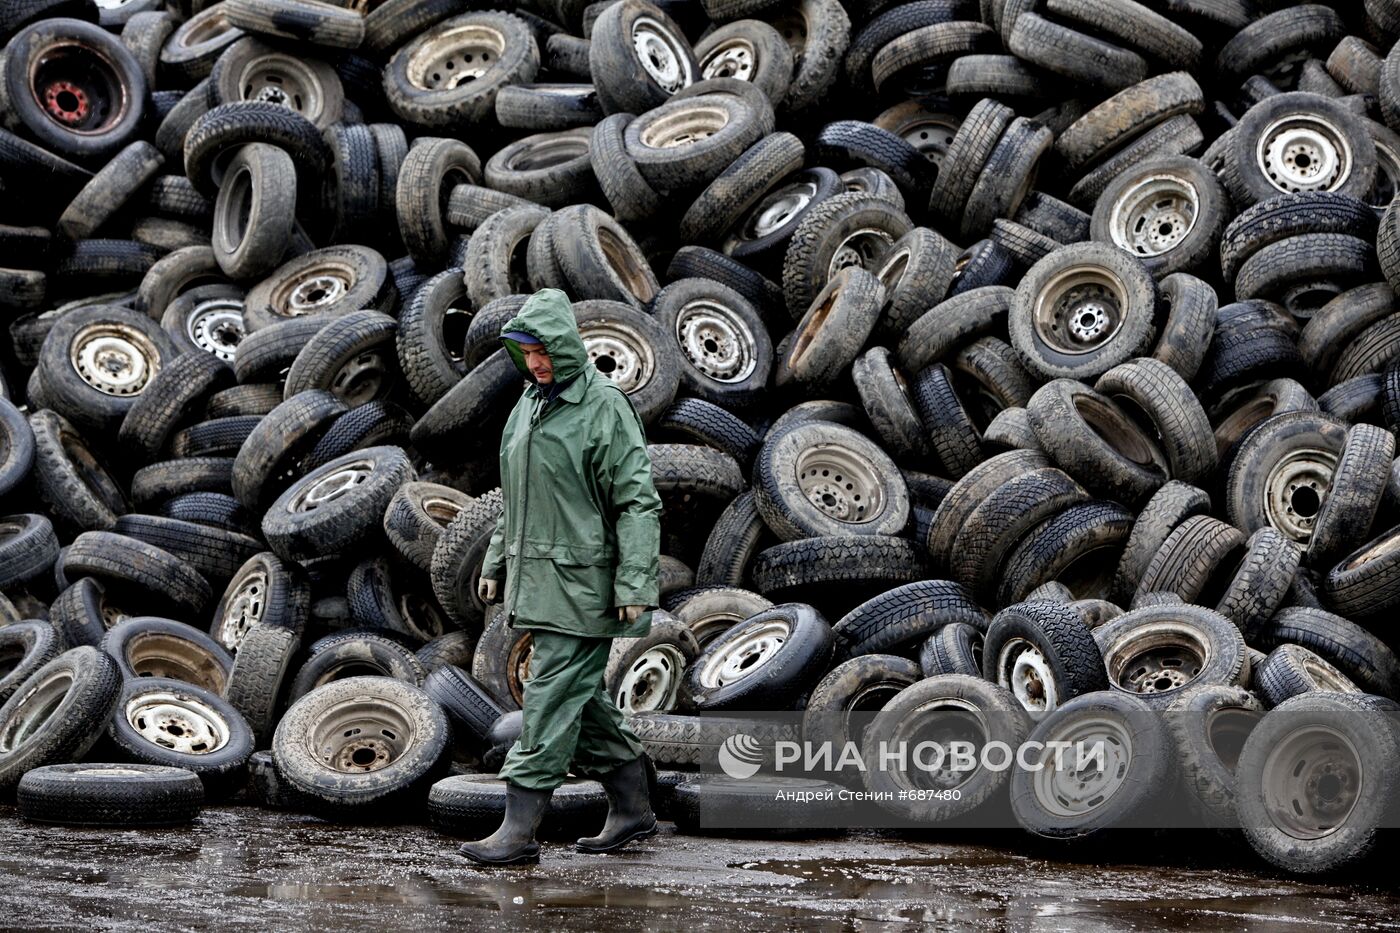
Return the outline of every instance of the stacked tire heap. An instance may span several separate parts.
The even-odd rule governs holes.
[[[501,422],[521,384],[496,335],[534,288],[565,289],[597,367],[626,390],[648,426],[664,512],[663,603],[652,636],[616,647],[607,682],[664,768],[695,766],[729,733],[694,712],[768,709],[822,712],[968,707],[1004,712],[1014,738],[1165,707],[1195,713],[1180,730],[1136,729],[1113,795],[977,774],[960,797],[905,814],[933,824],[1010,793],[1017,820],[1042,836],[1081,836],[1126,821],[1171,747],[1185,759],[1185,797],[1289,871],[1341,868],[1369,852],[1391,799],[1397,736],[1382,717],[1400,686],[1384,622],[1400,600],[1400,474],[1392,469],[1400,410],[1400,215],[1388,208],[1400,177],[1400,7],[1390,0],[1259,9],[1243,0],[916,0],[536,1],[509,13],[438,0],[394,0],[353,9],[310,0],[191,2],[0,1],[1,304],[7,311],[0,554],[0,784],[37,820],[177,822],[251,784],[264,802],[344,818],[411,818],[426,799],[440,826],[474,829],[500,811],[500,783],[483,773],[438,782],[450,754],[492,770],[513,737],[530,643],[475,598],[475,575],[501,505],[494,460]],[[755,806],[742,789],[691,781],[660,797],[686,827],[703,805]],[[555,824],[598,819],[599,787],[576,781],[555,797]],[[1278,710],[1313,723],[1299,740]]]

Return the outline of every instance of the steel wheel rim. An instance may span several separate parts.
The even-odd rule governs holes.
[[[879,519],[887,502],[878,469],[867,458],[848,448],[834,444],[817,444],[803,451],[796,460],[796,483],[809,502],[828,517],[847,524],[862,524]]]
[[[224,670],[210,653],[187,639],[153,631],[135,635],[126,642],[125,651],[127,665],[139,676],[171,678],[196,685],[215,693],[222,693],[225,681]]]
[[[140,331],[126,324],[105,322],[87,325],[75,335],[70,345],[70,363],[83,382],[104,395],[123,398],[140,395],[159,370],[159,353],[152,341]]]
[[[635,18],[631,30],[631,37],[633,48],[639,63],[656,84],[669,93],[673,94],[692,83],[694,79],[689,59],[680,40],[663,24],[654,18],[646,15]]]
[[[1091,767],[1074,770],[1057,768],[1048,764],[1033,772],[1032,785],[1038,803],[1048,812],[1062,818],[1072,818],[1085,815],[1106,804],[1124,784],[1132,757],[1132,738],[1123,724],[1114,717],[1094,717],[1077,720],[1054,740],[1071,742],[1071,748],[1102,741],[1104,750],[1104,768]]]
[[[752,43],[741,37],[735,37],[720,44],[710,51],[699,63],[702,79],[727,78],[734,78],[745,81],[752,81],[757,69],[757,53]]]
[[[428,496],[420,500],[420,508],[424,514],[438,526],[445,529],[462,510],[461,506],[458,502],[437,496]]]
[[[0,753],[12,752],[22,746],[36,734],[61,705],[74,684],[73,674],[65,669],[52,672],[40,682],[27,690],[14,705],[10,716],[0,732]]]
[[[787,185],[764,197],[749,215],[741,231],[741,239],[751,241],[766,237],[782,229],[810,205],[817,193],[817,184],[813,181],[799,181]]]
[[[682,352],[693,366],[711,380],[726,384],[739,383],[751,376],[757,365],[757,350],[753,333],[743,320],[728,307],[708,299],[700,299],[685,304],[677,314],[675,330]]]
[[[263,620],[267,606],[266,602],[269,585],[269,579],[266,570],[259,566],[238,578],[232,597],[228,602],[222,615],[216,638],[228,650],[235,651],[251,627]]]
[[[1352,171],[1353,155],[1344,134],[1328,120],[1315,114],[1291,114],[1269,123],[1260,135],[1256,148],[1256,164],[1273,186],[1284,192],[1323,191],[1335,190],[1345,183]]]
[[[1301,666],[1309,678],[1317,685],[1320,690],[1343,693],[1357,693],[1357,687],[1343,674],[1330,664],[1315,657],[1304,655],[1301,659]]]
[[[1349,738],[1329,726],[1314,724],[1293,730],[1280,741],[1265,759],[1262,786],[1265,811],[1275,826],[1292,838],[1306,840],[1325,838],[1342,827],[1362,797],[1365,787],[1361,756]]]
[[[139,693],[127,701],[123,714],[131,728],[152,744],[181,754],[204,755],[217,751],[227,745],[230,735],[228,723],[218,711],[190,696],[167,690]]]
[[[1036,299],[1034,311],[1034,326],[1038,336],[1056,352],[1073,355],[1091,353],[1111,340],[1122,327],[1127,304],[1127,288],[1120,278],[1101,266],[1085,264],[1072,266],[1056,275],[1041,289]]]
[[[828,266],[828,279],[832,278],[843,269],[854,266],[870,270],[878,267],[888,249],[894,242],[894,238],[888,232],[875,228],[863,228],[848,235],[837,247]]]
[[[1400,545],[1400,530],[1395,530],[1370,545],[1350,559],[1344,565],[1346,569],[1355,569],[1365,564],[1394,552]]]
[[[481,78],[497,65],[506,48],[505,37],[499,30],[480,24],[467,24],[429,35],[421,45],[410,54],[406,69],[407,80],[416,88],[427,91],[447,91]]]
[[[1215,657],[1211,645],[1194,626],[1175,620],[1162,620],[1141,627],[1106,653],[1105,662],[1110,681],[1125,691],[1138,694],[1155,694],[1181,688],[1194,681]]]
[[[791,626],[787,619],[777,617],[747,626],[742,635],[713,653],[706,661],[701,670],[700,677],[701,685],[709,689],[716,689],[737,682],[762,666],[778,653],[791,633]]]
[[[579,325],[580,334],[590,359],[599,372],[619,386],[626,393],[631,394],[649,382],[656,371],[656,360],[651,346],[635,329],[621,322],[609,320],[589,322]]]
[[[354,774],[375,772],[391,765],[411,749],[415,735],[412,718],[399,704],[387,698],[357,696],[334,704],[321,714],[306,733],[306,747],[311,756],[336,772]]]
[[[691,106],[667,113],[649,122],[639,135],[640,142],[647,148],[663,150],[681,148],[704,140],[722,131],[730,122],[729,109],[716,105],[706,105],[697,101]]]
[[[960,121],[951,116],[941,115],[931,115],[912,122],[901,128],[900,135],[929,161],[936,165],[941,166],[954,137],[960,126]]]
[[[68,132],[88,136],[107,132],[125,118],[130,105],[129,96],[112,61],[100,50],[78,41],[60,40],[50,44],[37,55],[30,69],[28,85],[34,101],[47,118]]]
[[[344,364],[338,369],[331,382],[330,391],[351,406],[355,407],[380,397],[390,372],[384,353],[378,349],[371,349],[362,352]]]
[[[989,736],[982,711],[969,701],[954,697],[938,697],[902,714],[889,743],[892,747],[916,748],[920,741],[930,741],[947,750],[953,741],[968,741],[980,748]],[[954,768],[951,756],[943,755],[937,768],[910,768],[901,772],[907,786],[924,789],[952,790],[968,782],[979,769],[975,766],[965,771]],[[923,714],[937,714],[930,723]]]
[[[507,655],[506,667],[508,686],[513,698],[522,708],[524,704],[524,685],[529,675],[530,664],[533,654],[533,637],[527,632],[513,642]]]
[[[426,641],[431,641],[447,633],[447,627],[441,615],[428,599],[416,593],[409,592],[399,596],[398,605],[401,617],[414,634]]]
[[[226,362],[232,362],[237,346],[245,335],[242,318],[243,301],[224,298],[200,302],[186,319],[186,335],[196,347]]]
[[[1118,247],[1136,255],[1146,257],[1159,256],[1179,246],[1194,229],[1199,211],[1200,197],[1198,189],[1186,179],[1170,174],[1158,174],[1142,179],[1122,194],[1112,206],[1109,221],[1111,237]]]
[[[1376,145],[1378,170],[1368,199],[1372,206],[1380,210],[1388,207],[1400,190],[1400,155],[1387,145],[1377,142]]]
[[[1296,542],[1305,542],[1310,539],[1315,523],[1331,484],[1337,461],[1337,455],[1331,451],[1318,448],[1306,448],[1291,452],[1279,460],[1270,470],[1265,481],[1263,511],[1270,524]]]
[[[329,271],[310,275],[299,280],[290,287],[283,307],[285,316],[295,316],[311,313],[325,308],[340,300],[350,288],[352,277],[337,271]]]
[[[367,459],[361,459],[345,464],[321,477],[298,492],[288,504],[288,512],[308,512],[342,497],[366,481],[374,473],[373,462]]]
[[[248,166],[242,165],[232,177],[226,174],[221,184],[220,194],[224,197],[226,209],[219,213],[214,229],[218,247],[224,252],[233,253],[245,238],[253,207],[254,195],[251,172]]]
[[[616,692],[616,702],[625,714],[653,711],[664,711],[674,708],[686,663],[684,655],[677,646],[670,644],[653,646],[637,658],[624,674]]]
[[[1053,672],[1043,652],[1027,639],[1011,638],[1004,644],[998,654],[997,669],[999,685],[1010,689],[1022,707],[1032,711],[1048,711],[1058,707],[1058,696]]]
[[[237,87],[242,100],[272,103],[297,112],[314,122],[322,115],[324,108],[324,91],[316,74],[302,62],[290,56],[274,54],[258,57],[246,64],[239,75]]]

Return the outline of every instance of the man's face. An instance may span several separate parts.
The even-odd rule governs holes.
[[[522,343],[518,345],[524,356],[525,364],[539,385],[550,385],[553,380],[553,364],[543,345],[536,343]]]

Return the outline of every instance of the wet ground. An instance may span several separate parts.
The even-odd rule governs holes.
[[[1301,883],[1271,874],[1217,835],[1195,841],[1140,835],[1107,851],[1079,853],[1077,862],[1049,857],[1018,834],[1004,833],[997,848],[930,836],[915,838],[870,834],[792,841],[681,837],[666,823],[660,835],[614,857],[581,855],[562,843],[547,844],[539,867],[498,870],[475,869],[453,853],[455,842],[426,827],[348,827],[246,807],[210,808],[193,826],[175,830],[114,832],[33,826],[19,821],[11,807],[0,809],[0,927],[11,929],[427,930],[431,929],[642,930],[903,930],[938,926],[998,930],[1202,930],[1400,927],[1400,888]]]

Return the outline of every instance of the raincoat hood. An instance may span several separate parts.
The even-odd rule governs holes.
[[[527,368],[519,343],[505,335],[518,331],[534,335],[544,347],[554,365],[554,379],[562,384],[587,371],[589,358],[579,333],[571,302],[564,292],[557,289],[547,288],[534,293],[525,303],[521,311],[501,328],[502,342],[519,370],[533,383],[534,378]]]

